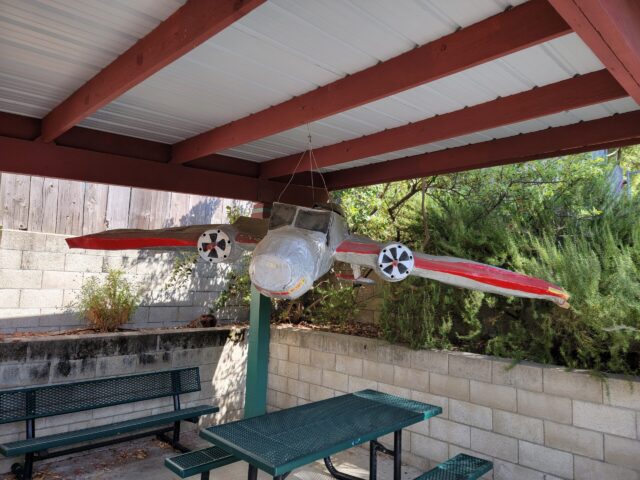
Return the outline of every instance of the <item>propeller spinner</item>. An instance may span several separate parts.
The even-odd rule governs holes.
[[[391,243],[382,248],[378,256],[377,263],[377,269],[380,276],[387,281],[394,282],[400,281],[408,277],[414,267],[414,259],[412,251],[404,245],[399,243]]]

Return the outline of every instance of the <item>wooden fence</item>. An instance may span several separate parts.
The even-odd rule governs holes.
[[[11,229],[72,235],[93,233],[107,229],[124,228],[159,228],[184,225],[218,223],[226,221],[226,206],[235,206],[246,209],[251,208],[247,202],[211,197],[81,182],[12,174],[0,173],[0,226]]]

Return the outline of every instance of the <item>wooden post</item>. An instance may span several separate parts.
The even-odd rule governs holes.
[[[250,320],[248,346],[245,403],[245,419],[266,413],[267,387],[269,352],[271,305],[271,299],[262,295],[252,284],[251,289]],[[256,203],[252,217],[265,218],[269,216],[269,206]]]

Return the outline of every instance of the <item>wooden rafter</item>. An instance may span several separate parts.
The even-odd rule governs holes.
[[[266,0],[189,0],[186,4],[102,70],[49,113],[44,119],[42,125],[42,140],[50,142],[108,103],[112,101],[162,68],[199,45],[263,3]]]
[[[595,72],[494,100],[399,127],[390,129],[314,150],[314,156],[319,168],[337,165],[348,162],[443,140],[476,132],[485,129],[494,128],[543,116],[625,97],[627,93],[606,70]],[[275,178],[291,174],[295,170],[300,158],[300,153],[272,160],[261,164],[261,176],[265,178]],[[302,161],[298,170],[305,170],[309,162]]]
[[[640,105],[640,2],[636,0],[549,0],[552,5],[596,55],[636,102]]]
[[[604,144],[608,147],[640,143],[640,110],[604,118],[485,142],[427,153],[355,168],[340,170],[327,174],[326,179],[329,189],[334,190],[461,171],[558,156],[574,153],[600,149]]]

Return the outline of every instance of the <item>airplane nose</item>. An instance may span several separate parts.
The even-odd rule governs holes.
[[[287,260],[272,254],[261,254],[254,257],[252,261],[252,279],[254,283],[263,288],[276,291],[281,290],[292,283],[292,269],[290,264]]]

